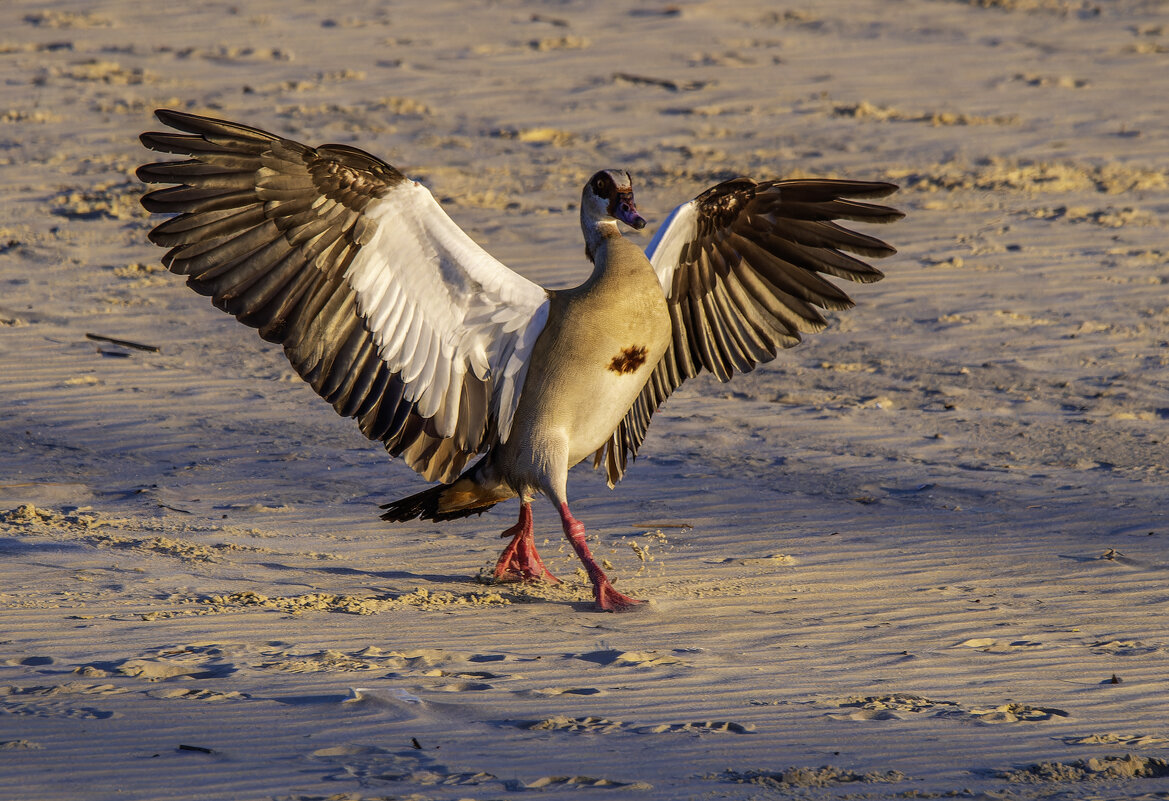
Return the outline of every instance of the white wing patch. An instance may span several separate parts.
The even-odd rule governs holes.
[[[506,440],[527,369],[527,357],[547,318],[548,298],[544,289],[513,271],[484,251],[454,223],[422,185],[408,181],[368,206],[364,213],[375,229],[347,269],[346,277],[357,296],[357,308],[373,336],[380,358],[407,385],[406,400],[417,403],[417,414],[431,419],[439,436],[448,437],[455,433],[464,378],[468,371],[491,385],[491,408],[501,440]]]
[[[698,218],[697,205],[696,201],[690,201],[675,208],[663,223],[646,249],[646,255],[657,274],[667,298],[671,295],[674,273],[679,265],[682,250],[687,243],[695,238]]]
[[[501,379],[495,383],[493,390],[493,408],[497,410],[499,437],[501,443],[506,442],[509,436],[513,420],[530,362],[531,351],[547,320],[550,307],[549,301],[545,300],[537,310],[529,322],[514,335],[511,352],[503,366]]]

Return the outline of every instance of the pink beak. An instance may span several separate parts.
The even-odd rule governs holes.
[[[633,199],[632,192],[628,193],[620,193],[616,217],[623,222],[635,229],[639,230],[643,228],[647,225],[647,221],[639,214]]]

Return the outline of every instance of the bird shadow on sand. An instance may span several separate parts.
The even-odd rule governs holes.
[[[298,706],[334,705],[344,702],[350,695],[343,693],[331,693],[329,694],[311,694],[280,696],[269,696],[266,700],[285,705]]]
[[[288,565],[277,562],[262,562],[260,566],[277,571],[305,574],[313,572],[332,575],[351,576],[388,581],[427,582],[443,586],[446,591],[457,593],[466,592],[470,589],[489,590],[503,597],[510,604],[548,604],[580,613],[597,612],[595,603],[591,598],[586,600],[578,597],[557,596],[554,592],[546,594],[541,588],[551,589],[554,585],[485,581],[469,574],[433,574],[404,571],[374,571],[344,566],[316,566]],[[624,611],[635,614],[644,614],[653,609],[653,604],[645,602]]]
[[[336,575],[361,576],[371,578],[390,580],[424,581],[442,584],[474,584],[474,577],[463,574],[437,574],[417,573],[406,571],[372,571],[342,566],[335,566],[307,567],[300,565],[287,565],[276,562],[263,562],[260,566],[274,570],[303,573],[312,572]]]
[[[0,555],[15,556],[19,554],[47,551],[43,542],[12,537],[0,537]],[[62,551],[66,550],[83,551],[86,547],[83,543],[63,542],[53,542],[52,551]],[[45,562],[36,564],[42,567],[53,568],[54,564]]]

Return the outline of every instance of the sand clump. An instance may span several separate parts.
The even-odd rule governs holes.
[[[1159,758],[1127,754],[1122,756],[1107,756],[1069,762],[1042,762],[1002,772],[997,775],[1013,783],[1032,783],[1099,782],[1119,780],[1169,777],[1169,761]]]
[[[1169,188],[1169,172],[1137,165],[1109,163],[1095,165],[1066,161],[1033,161],[991,156],[971,164],[950,163],[934,165],[926,172],[902,169],[887,171],[890,180],[898,181],[907,189],[931,192],[961,190],[1012,190],[1032,195],[1091,191],[1107,194],[1120,194]]]
[[[839,707],[856,709],[852,712],[831,714],[831,718],[839,720],[903,720],[918,716],[923,716],[982,725],[1045,721],[1069,717],[1069,713],[1064,710],[1015,702],[1009,702],[991,707],[967,706],[955,701],[934,700],[905,692],[882,696],[851,697],[838,703]]]
[[[30,529],[53,528],[74,531],[87,531],[118,524],[116,520],[103,517],[100,513],[78,510],[59,512],[29,504],[23,504],[14,508],[0,512],[0,525],[17,532]]]
[[[824,788],[845,784],[888,784],[909,781],[909,777],[898,771],[876,771],[861,773],[831,765],[824,765],[817,767],[790,767],[780,771],[755,770],[739,771],[728,770],[712,778],[731,783],[754,785],[774,790],[785,791],[807,788]]]
[[[236,552],[263,554],[273,552],[266,547],[227,542],[202,543],[168,535],[181,532],[205,532],[199,528],[168,524],[164,520],[146,521],[107,517],[96,511],[81,509],[59,512],[26,504],[0,513],[0,529],[28,536],[48,536],[55,539],[82,542],[98,548],[121,549],[153,553],[193,562],[217,563],[221,561],[226,554]],[[139,536],[119,532],[124,530],[145,527],[158,529],[167,532],[152,536]]]
[[[699,721],[683,723],[639,724],[628,723],[595,716],[576,718],[559,715],[536,721],[523,721],[515,724],[521,728],[533,731],[548,731],[595,734],[607,734],[621,732],[636,734],[683,734],[694,735],[717,734],[749,734],[755,730],[755,725],[745,725],[729,721]]]
[[[877,105],[863,100],[856,103],[835,105],[832,112],[838,116],[883,122],[887,121],[908,122],[926,122],[935,127],[942,126],[1009,125],[1018,123],[1018,117],[1014,115],[1003,115],[989,116],[948,111],[910,112],[888,106]]]
[[[474,591],[465,593],[443,592],[432,592],[423,588],[419,588],[409,593],[371,597],[361,597],[324,593],[310,593],[294,596],[268,596],[252,591],[240,591],[224,595],[213,595],[198,599],[198,603],[208,606],[211,611],[219,612],[248,607],[271,609],[295,615],[311,612],[329,612],[362,615],[372,615],[400,608],[441,609],[456,607],[474,607],[506,605],[510,602],[496,591]]]

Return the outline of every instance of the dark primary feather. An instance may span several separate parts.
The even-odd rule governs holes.
[[[251,127],[170,110],[158,110],[158,119],[181,132],[147,132],[140,137],[145,147],[190,159],[143,165],[136,174],[144,182],[174,185],[148,192],[141,200],[147,211],[174,214],[150,233],[153,242],[169,249],[162,261],[171,271],[187,276],[188,285],[243,322],[258,329],[264,339],[281,344],[295,370],[342,415],[356,417],[364,435],[382,441],[390,453],[400,457],[428,479],[451,480],[481,447],[487,432],[488,389],[470,372],[463,379],[463,403],[455,436],[444,440],[415,412],[416,404],[406,399],[403,382],[378,356],[375,341],[357,310],[355,292],[344,279],[345,270],[370,232],[362,210],[406,179],[396,168],[365,152],[345,145],[306,146]]]
[[[848,253],[871,257],[891,256],[896,250],[880,240],[842,227],[834,220],[887,224],[904,216],[893,208],[860,201],[887,196],[898,188],[888,183],[830,180],[792,180],[759,182],[740,177],[711,187],[696,198],[695,234],[682,246],[677,265],[655,265],[661,277],[665,267],[674,267],[665,278],[674,339],[638,399],[606,443],[595,453],[594,466],[604,469],[611,486],[622,478],[629,459],[635,457],[655,411],[683,381],[707,370],[724,382],[776,357],[778,350],[798,344],[803,333],[820,331],[827,323],[820,310],[843,310],[854,304],[845,292],[822,276],[832,276],[862,283],[878,281],[883,273]]]

